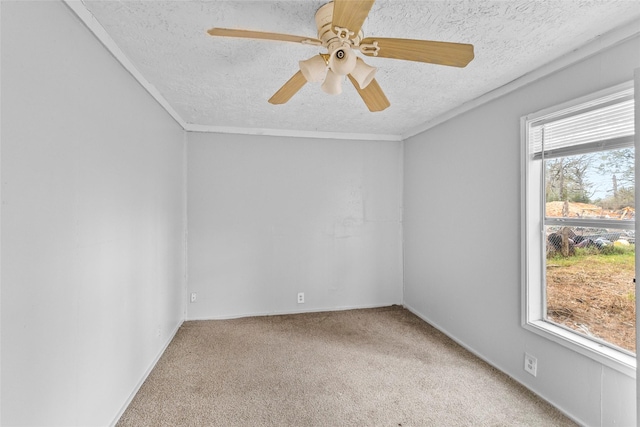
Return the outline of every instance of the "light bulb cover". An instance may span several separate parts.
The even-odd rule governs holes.
[[[329,69],[326,74],[325,80],[321,86],[321,89],[325,92],[332,95],[336,95],[342,93],[342,84],[343,76],[336,73]]]
[[[327,71],[327,63],[321,55],[316,55],[306,60],[300,61],[299,62],[300,69],[307,82],[319,82],[323,81]]]
[[[356,61],[357,57],[350,47],[344,45],[334,50],[331,54],[329,62],[329,67],[333,72],[343,76],[348,74],[352,72],[356,65]]]
[[[356,64],[353,70],[350,74],[357,82],[361,89],[366,88],[371,82],[374,78],[377,70],[377,68],[370,66],[364,62],[361,58],[357,57]]]

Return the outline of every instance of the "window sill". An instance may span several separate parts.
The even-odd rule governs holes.
[[[553,341],[567,348],[592,359],[610,368],[620,372],[632,378],[636,379],[636,357],[630,355],[626,353],[593,341],[581,335],[548,322],[540,320],[525,322],[523,327],[530,331]]]

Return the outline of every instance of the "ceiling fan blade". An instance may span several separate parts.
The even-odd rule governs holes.
[[[335,27],[346,28],[349,30],[354,32],[354,36],[357,36],[375,0],[334,0],[332,23],[332,30],[335,30]]]
[[[420,40],[389,38],[380,38],[371,37],[363,39],[360,43],[361,51],[364,55],[414,61],[459,67],[465,67],[474,57],[474,47],[470,44],[466,44]],[[369,48],[365,45],[371,45],[376,41],[379,48],[377,55],[374,55],[374,49]]]
[[[299,71],[291,77],[268,101],[269,103],[274,104],[283,104],[287,102],[294,95],[307,83],[307,81],[301,71]]]
[[[370,111],[373,112],[381,111],[389,107],[390,103],[383,92],[376,80],[374,79],[362,90],[354,77],[349,74],[348,76]]]
[[[207,33],[212,36],[232,37],[241,38],[246,38],[268,40],[292,42],[307,44],[318,46],[322,44],[322,42],[315,38],[285,34],[246,30],[219,28],[212,28],[207,31]]]

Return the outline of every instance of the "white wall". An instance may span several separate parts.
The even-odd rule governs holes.
[[[61,2],[1,2],[2,115],[1,132],[2,231],[1,290],[2,426],[99,426],[111,424],[184,317],[184,133]]]
[[[187,306],[189,318],[213,318],[384,305],[402,302],[402,143],[345,141],[184,133],[87,31],[71,11],[59,2],[1,2],[2,115],[1,192],[1,425],[107,425],[114,420],[183,319],[185,291],[198,293],[198,301]],[[465,114],[405,142],[405,304],[504,371],[587,425],[634,425],[635,381],[520,328],[520,119],[522,115],[627,80],[640,62],[640,42],[636,39]],[[184,283],[184,149],[188,137],[189,290]],[[521,370],[525,349],[538,357],[538,378],[530,377]],[[305,292],[306,304],[296,304],[296,293]]]
[[[190,133],[188,137],[188,263],[189,293],[197,292],[197,302],[188,304],[188,319],[219,318],[240,316],[390,305],[402,303],[401,224],[401,142],[373,142]],[[299,305],[296,300],[297,292],[304,292],[306,301]]]
[[[404,207],[405,301],[407,306],[497,367],[524,384],[584,424],[592,426],[636,425],[635,400],[635,380],[521,328],[520,223],[520,116],[632,79],[634,68],[640,66],[640,39],[635,38],[464,114],[405,141]],[[525,350],[538,357],[538,375],[534,378],[523,371],[523,357]]]

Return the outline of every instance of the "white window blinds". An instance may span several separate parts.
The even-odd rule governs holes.
[[[538,118],[529,124],[530,128],[529,138],[530,152],[534,159],[542,157],[542,151],[544,146],[544,157],[549,158],[563,156],[569,154],[577,154],[628,147],[632,147],[634,143],[634,109],[633,88],[626,90]]]

